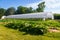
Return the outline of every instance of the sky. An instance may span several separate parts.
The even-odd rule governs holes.
[[[17,8],[19,6],[31,7],[35,9],[36,9],[38,4],[44,1],[45,1],[45,4],[46,6],[44,11],[47,12],[60,13],[60,0],[0,0],[0,8],[5,8],[6,9],[10,7],[14,7]]]

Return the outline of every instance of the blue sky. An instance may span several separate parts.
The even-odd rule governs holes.
[[[23,6],[30,7],[30,6],[34,8],[34,9],[38,7],[36,6],[43,1],[45,1],[45,4],[46,6],[44,11],[47,12],[53,12],[60,13],[60,0],[0,0],[0,8],[5,8],[6,9],[10,7],[14,7],[17,8],[19,6]]]
[[[39,2],[41,0],[0,0],[0,7],[4,8],[15,7],[15,8],[21,5],[24,6],[28,5],[29,4]]]

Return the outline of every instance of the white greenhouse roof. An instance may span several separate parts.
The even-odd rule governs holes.
[[[30,13],[24,14],[12,15],[6,16],[6,18],[52,18],[53,14],[48,12],[41,12],[39,13]]]

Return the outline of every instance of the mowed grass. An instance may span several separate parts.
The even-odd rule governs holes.
[[[30,34],[23,35],[24,33],[25,32],[21,32],[13,29],[7,28],[2,25],[0,25],[0,40],[60,40],[60,33],[48,33],[44,35],[28,35]]]

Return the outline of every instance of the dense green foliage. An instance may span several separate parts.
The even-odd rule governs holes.
[[[45,20],[47,21],[39,20],[35,19],[37,20],[24,20],[20,19],[22,20],[18,19],[7,19],[3,22],[7,21],[7,23],[30,23],[34,25],[34,24],[44,26],[54,27],[58,26],[56,27],[60,27],[60,21],[54,20]]]
[[[39,12],[43,12],[45,7],[45,2],[41,2],[43,3],[38,4],[38,8],[36,9],[38,13]]]
[[[60,14],[54,14],[54,19],[60,19]]]
[[[6,10],[2,8],[0,8],[0,18],[3,16]]]
[[[20,14],[31,13],[33,12],[32,7],[28,8],[27,7],[19,6],[17,9],[16,14]]]
[[[11,7],[7,9],[5,13],[6,16],[15,14],[15,8],[13,7]]]
[[[48,33],[44,35],[31,35],[27,34],[25,35],[24,36],[25,32],[23,32],[12,29],[7,28],[2,25],[1,24],[0,22],[0,40],[60,40],[60,33]],[[3,22],[3,24],[4,24],[4,23]]]
[[[39,20],[20,20],[20,19],[5,19],[5,20],[0,20],[0,40],[60,40],[60,32],[52,32],[50,33],[48,32],[46,34],[42,35],[38,33],[40,32],[40,29],[38,29],[43,27],[43,28],[46,28],[48,29],[52,27],[55,27],[55,28],[57,27],[60,28],[60,21],[56,20],[39,21]],[[32,28],[32,30],[29,30],[29,32],[27,30],[31,28]],[[8,24],[7,26],[6,24]],[[6,25],[6,27],[4,25]],[[29,26],[31,27],[29,28]],[[36,25],[37,25],[37,28]],[[13,26],[11,27],[11,26]],[[27,28],[28,27],[28,29]],[[22,29],[24,29],[22,30]],[[32,30],[34,30],[32,31]],[[38,31],[39,30],[39,32]],[[15,24],[16,24],[16,25]],[[30,24],[30,25],[29,24]],[[8,27],[9,26],[9,27]],[[39,26],[39,27],[38,26]],[[8,27],[8,28],[7,27]],[[27,29],[27,30],[26,29]],[[43,30],[43,29],[42,29]],[[44,30],[45,30],[45,29]],[[19,31],[18,31],[19,30]],[[44,31],[45,32],[45,31]],[[33,33],[32,33],[33,32]]]
[[[13,20],[8,20],[10,21],[6,20],[8,21],[6,25],[5,26],[9,28],[18,29],[20,31],[26,32],[26,33],[30,34],[34,34],[39,35],[39,34],[43,35],[43,34],[47,33],[48,28],[49,28],[53,27],[57,29],[57,26],[59,29],[60,25],[60,22],[58,21],[51,20],[47,21],[49,20],[45,21],[33,21],[29,20],[31,21],[27,20],[29,21],[25,20],[21,20],[17,19],[19,20],[13,19],[15,20],[11,19]]]
[[[26,32],[26,35],[28,33],[33,35],[37,35],[41,34],[42,35],[47,32],[47,30],[45,26],[41,26],[36,24],[33,23],[35,22],[21,22],[19,23],[9,23],[5,25],[5,26],[9,28],[18,29],[20,31]]]

